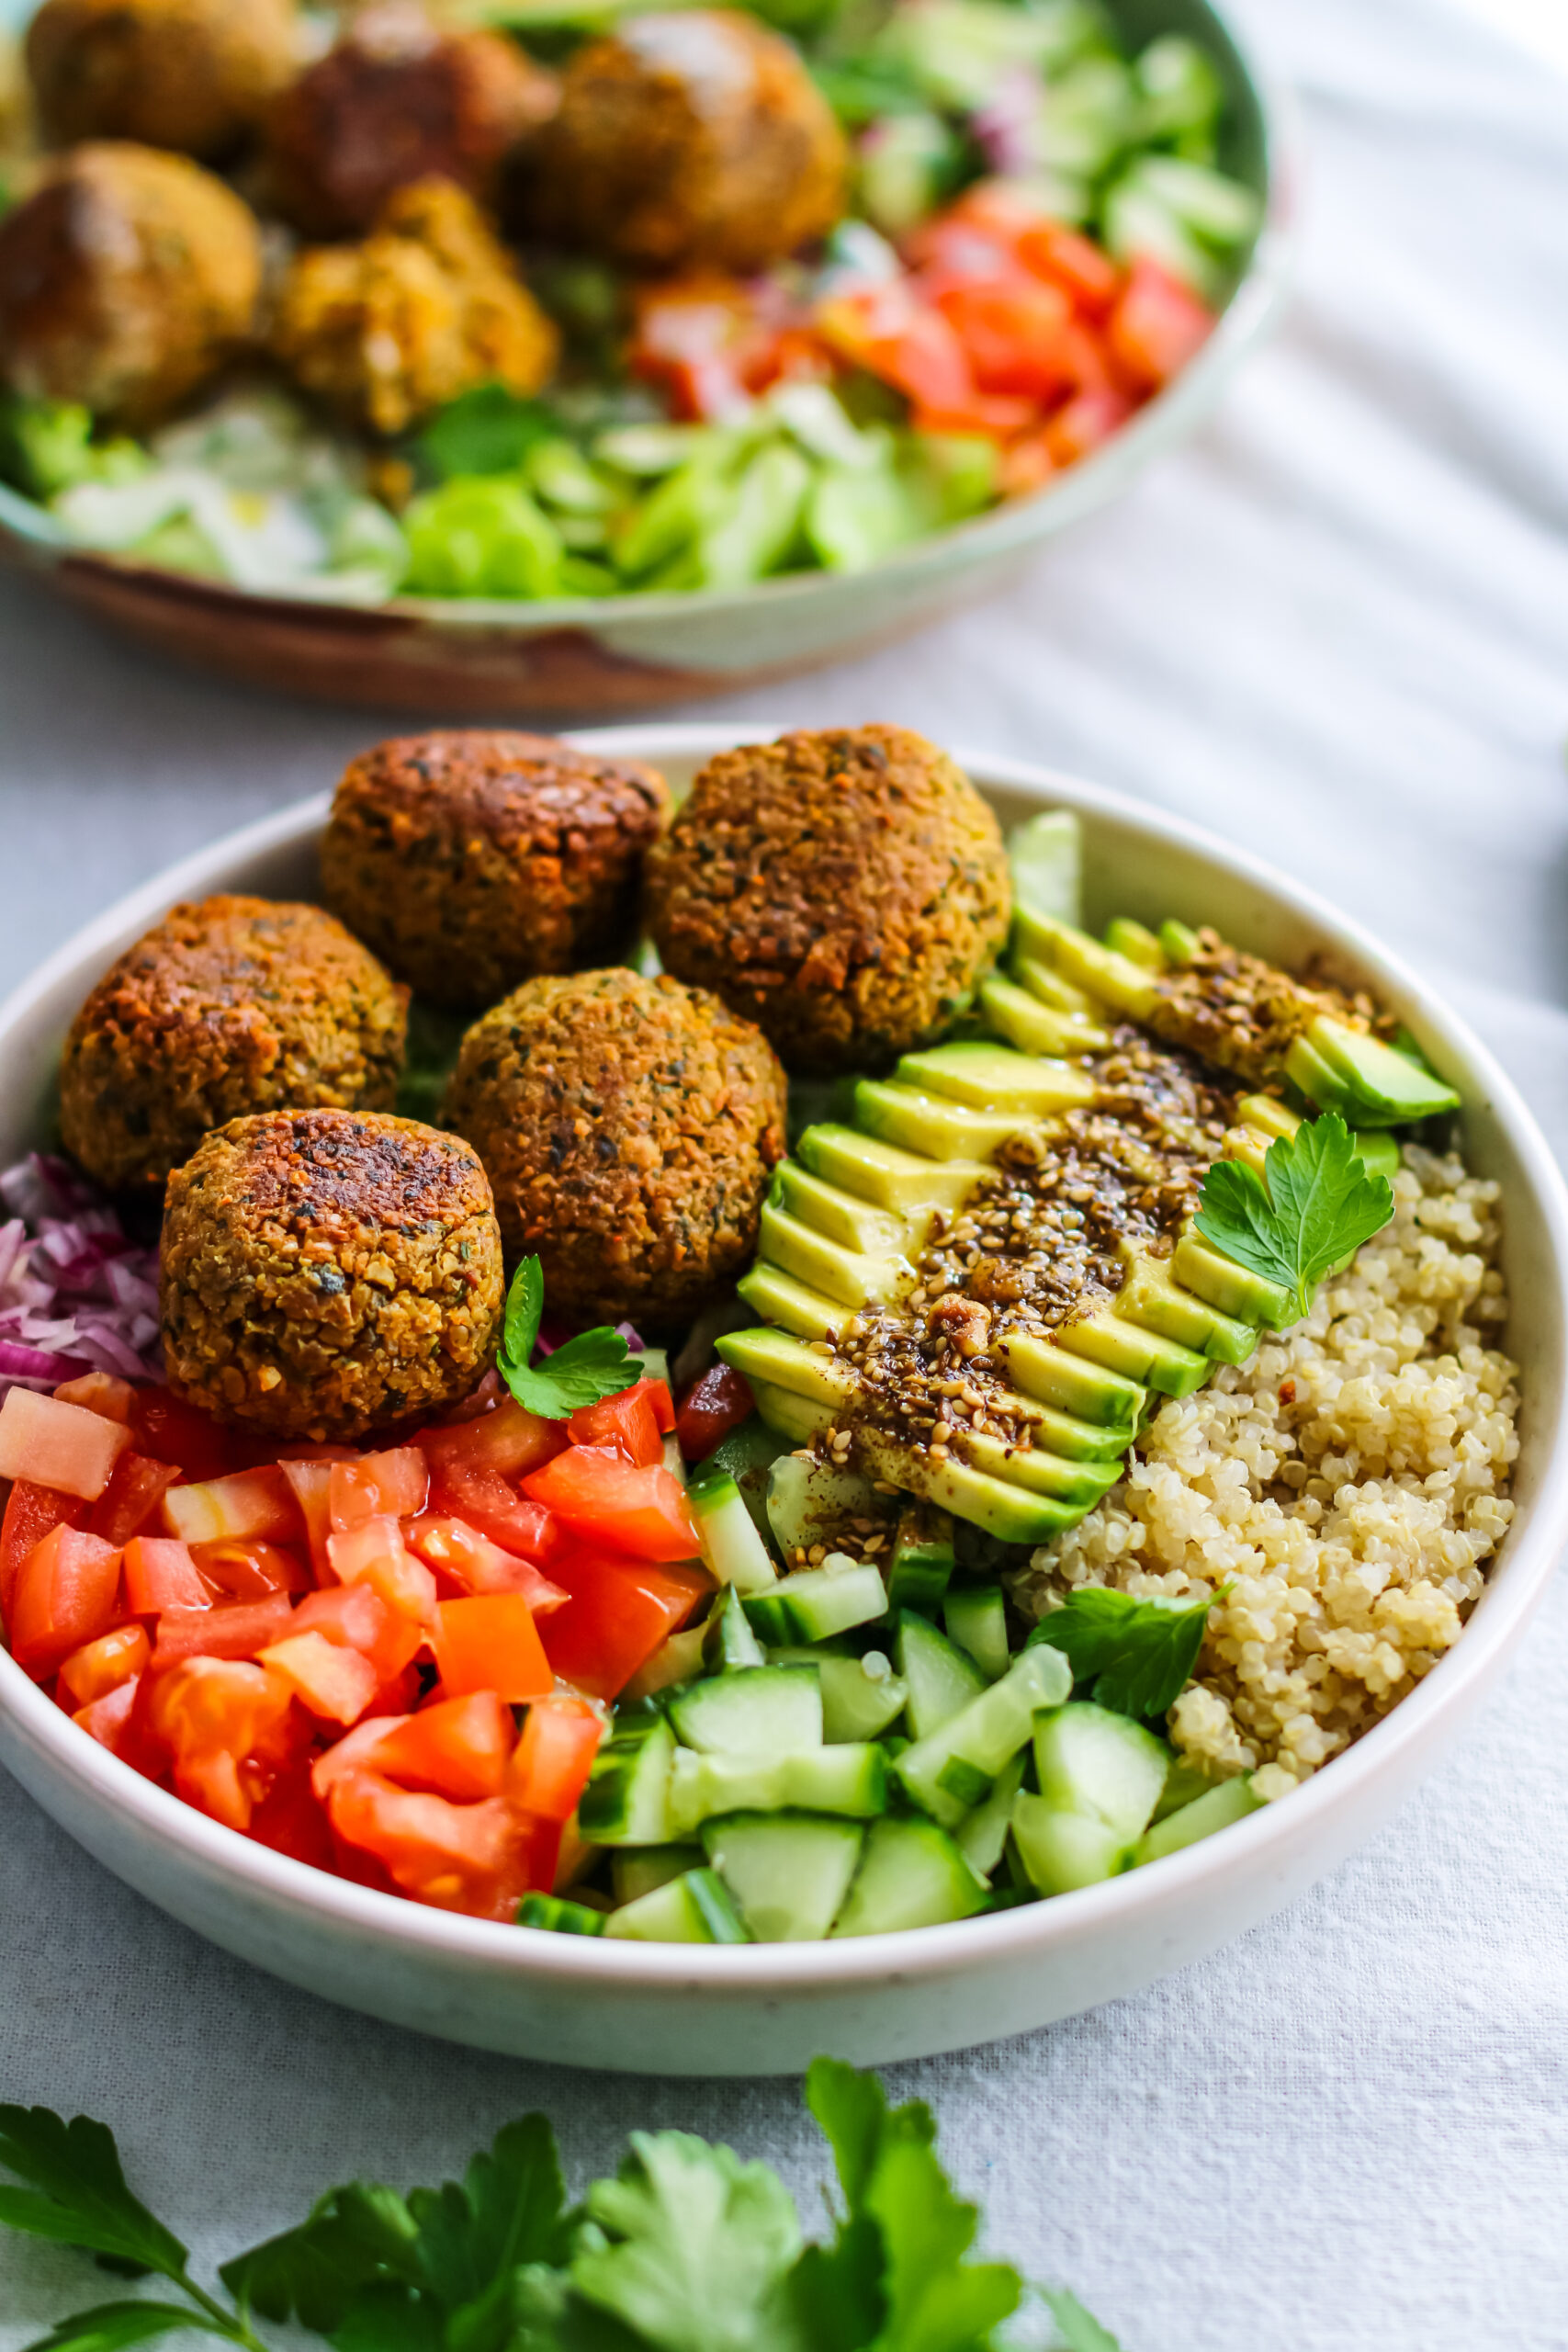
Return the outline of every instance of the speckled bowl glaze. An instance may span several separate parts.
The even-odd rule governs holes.
[[[736,2075],[794,2072],[822,2050],[864,2064],[914,2057],[1026,2030],[1141,1987],[1258,1923],[1322,1876],[1382,1825],[1499,1679],[1568,1540],[1568,1409],[1563,1372],[1568,1299],[1568,1193],[1528,1108],[1483,1047],[1414,976],[1321,901],[1213,838],[1103,788],[1029,766],[958,752],[1005,824],[1046,805],[1077,809],[1085,826],[1089,913],[1212,921],[1243,945],[1293,965],[1319,952],[1344,976],[1359,975],[1399,1012],[1464,1097],[1465,1149],[1473,1168],[1505,1184],[1505,1268],[1513,1304],[1507,1345],[1521,1365],[1524,1404],[1515,1521],[1461,1641],[1388,1718],[1298,1792],[1204,1843],[1106,1884],[979,1920],[844,1943],[692,1948],[575,1939],[459,1918],[367,1890],[265,1850],[160,1791],[89,1739],[0,1651],[0,1759],[68,1833],[140,1893],[222,1947],[297,1984],[387,2020],[484,2048],[582,2066],[672,2074]],[[306,897],[315,889],[315,850],[325,798],[299,806],[189,858],[89,925],[0,1010],[0,1151],[8,1159],[48,1139],[59,1049],[75,1008],[105,967],[175,899],[225,889]],[[651,761],[680,785],[712,753],[741,739],[730,729],[654,727],[583,736],[587,748]]]
[[[38,511],[0,485],[0,550],[87,612],[152,649],[251,684],[339,702],[479,716],[625,716],[755,685],[863,653],[1005,587],[1043,543],[1120,494],[1152,459],[1195,430],[1275,319],[1283,290],[1292,210],[1291,175],[1280,103],[1220,14],[1204,0],[1111,0],[1110,12],[1134,48],[1172,30],[1198,38],[1217,62],[1227,91],[1224,166],[1263,197],[1265,218],[1247,265],[1209,342],[1179,377],[1100,450],[1043,491],[931,537],[862,573],[796,573],[740,591],[538,602],[400,598],[373,609],[256,594],[61,546]]]

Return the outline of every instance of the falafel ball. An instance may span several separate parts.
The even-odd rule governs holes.
[[[339,784],[321,848],[323,893],[335,913],[424,1000],[454,1010],[478,1012],[535,975],[604,961],[624,951],[634,929],[643,853],[659,832],[670,797],[663,777],[650,766],[589,754],[555,739],[522,733],[462,730],[385,741],[351,762]]]
[[[362,9],[333,47],[295,82],[273,109],[268,127],[268,190],[279,211],[307,236],[326,238],[360,234],[374,225],[392,190],[434,175],[446,177],[477,196],[490,196],[505,156],[556,107],[558,85],[508,39],[485,31],[449,33],[437,28],[418,7],[392,5]]]
[[[740,272],[762,270],[828,230],[845,209],[846,150],[835,116],[789,42],[748,17],[728,9],[639,16],[579,51],[564,74],[559,108],[526,151],[523,200],[529,220],[540,232],[638,269],[707,267]]]
[[[177,905],[116,963],[91,992],[69,1032],[62,1062],[60,1126],[64,1146],[89,1174],[108,1189],[155,1187],[195,1151],[207,1132],[247,1113],[321,1106],[361,1112],[391,1108],[403,1057],[409,994],[335,918],[315,906],[220,895]]]
[[[265,1437],[342,1442],[385,1425],[438,1412],[466,1397],[489,1368],[504,1299],[502,1247],[489,1183],[476,1154],[459,1139],[403,1118],[329,1108],[271,1111],[233,1120],[216,1131],[170,1179],[162,1227],[160,1303],[167,1378],[174,1391],[226,1423]]]
[[[280,290],[272,335],[273,352],[300,387],[352,425],[380,435],[399,434],[470,388],[497,381],[523,397],[536,391],[554,369],[558,345],[557,330],[535,300],[470,198],[450,182],[434,177],[393,192],[376,232],[361,243],[306,248],[294,258]]]
[[[223,157],[238,145],[295,72],[297,22],[294,0],[43,0],[28,30],[25,53],[39,116],[48,137],[62,145],[86,139],[130,140],[208,159]]]
[[[630,1318],[649,1339],[676,1335],[744,1270],[755,1249],[760,1211],[773,1169],[785,1151],[786,1079],[765,1038],[705,992],[619,968],[528,980],[467,1032],[443,1107],[443,1120],[475,1145],[491,1178],[508,1261],[536,1251],[542,1261],[547,1312],[573,1325]]]
[[[204,384],[246,340],[253,329],[261,283],[261,247],[257,223],[247,207],[220,180],[186,157],[130,143],[88,142],[54,160],[31,196],[0,220],[0,379],[24,396],[74,401],[132,429],[152,424]]]
[[[712,989],[766,1033],[793,1073],[802,1075],[878,1069],[942,1034],[1004,943],[1010,915],[1010,874],[996,817],[955,763],[918,733],[875,724],[857,729],[802,731],[719,754],[701,771],[668,833],[649,855],[649,919],[662,962],[683,980]]]

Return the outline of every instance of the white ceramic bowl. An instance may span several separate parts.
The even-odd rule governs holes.
[[[1210,920],[1238,943],[1292,964],[1320,950],[1396,1008],[1465,1098],[1465,1149],[1473,1168],[1505,1184],[1505,1265],[1513,1307],[1506,1345],[1522,1366],[1524,1401],[1514,1524],[1461,1642],[1388,1718],[1300,1791],[1211,1840],[1113,1883],[980,1920],[843,1943],[691,1949],[571,1939],[456,1917],[360,1888],[259,1848],[154,1787],[96,1745],[0,1652],[0,1759],[67,1831],[142,1894],[236,1954],[331,1999],[460,2042],[574,2064],[668,2074],[744,2075],[796,2071],[821,2050],[867,2064],[915,2057],[1031,2029],[1143,1985],[1250,1927],[1307,1887],[1382,1826],[1504,1670],[1568,1536],[1564,1336],[1568,1285],[1568,1194],[1524,1102],[1477,1042],[1409,972],[1308,893],[1209,836],[1100,787],[1013,763],[981,756],[964,762],[1007,823],[1042,805],[1070,806],[1084,819],[1089,914]],[[313,800],[198,853],[88,926],[0,1010],[0,1148],[6,1160],[48,1137],[52,1072],[69,1020],[100,971],[175,899],[222,889],[308,895],[325,800]],[[608,729],[579,741],[653,762],[680,782],[704,757],[744,737],[716,727]]]

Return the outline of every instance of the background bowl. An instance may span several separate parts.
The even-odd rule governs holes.
[[[1189,33],[1210,51],[1226,88],[1222,165],[1263,198],[1265,218],[1246,268],[1209,342],[1179,377],[1096,453],[1045,490],[921,541],[866,572],[795,574],[742,590],[535,602],[401,598],[368,610],[297,597],[265,596],[61,546],[38,511],[0,485],[0,552],[24,563],[77,605],[150,647],[247,683],[334,701],[480,714],[622,715],[738,690],[864,653],[1003,587],[1045,540],[1121,493],[1151,459],[1197,428],[1275,317],[1282,291],[1291,202],[1279,102],[1219,14],[1203,0],[1110,0],[1109,12],[1133,49],[1165,32]],[[30,14],[30,0],[0,0],[0,23]]]
[[[1568,1302],[1568,1193],[1528,1109],[1477,1041],[1411,975],[1317,899],[1214,839],[1112,792],[1041,769],[958,753],[1006,824],[1048,805],[1075,808],[1084,820],[1089,914],[1211,921],[1241,944],[1292,964],[1315,954],[1379,991],[1465,1095],[1464,1146],[1472,1169],[1504,1183],[1504,1265],[1513,1306],[1506,1344],[1521,1366],[1524,1406],[1514,1523],[1461,1641],[1390,1716],[1296,1792],[1205,1843],[1112,1883],[987,1918],[844,1943],[695,1949],[577,1939],[468,1920],[358,1887],[260,1848],[154,1787],[91,1740],[0,1651],[0,1759],[72,1836],[142,1894],[231,1951],[310,1990],[389,2020],[485,2048],[581,2065],[672,2075],[793,2073],[823,2049],[864,2064],[914,2057],[1032,2029],[1146,1984],[1255,1924],[1311,1884],[1381,1826],[1500,1675],[1551,1574],[1568,1530],[1568,1403],[1563,1374]],[[58,1052],[73,1014],[96,978],[174,899],[221,889],[311,895],[325,797],[302,804],[189,858],[88,926],[0,1010],[0,1164],[49,1139]],[[607,729],[579,739],[595,751],[653,761],[679,786],[711,753],[746,738],[727,728]]]

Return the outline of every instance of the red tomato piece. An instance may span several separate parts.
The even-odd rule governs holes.
[[[104,1493],[118,1458],[130,1443],[130,1431],[124,1425],[80,1406],[18,1387],[11,1387],[0,1404],[0,1477],[45,1486],[91,1502]]]
[[[158,1620],[152,1668],[156,1674],[197,1657],[222,1662],[253,1659],[257,1652],[284,1635],[292,1616],[288,1593],[276,1592],[263,1600],[223,1603],[203,1609],[176,1608],[164,1611]]]
[[[656,1408],[654,1391],[661,1392],[665,1408],[669,1408],[669,1392],[666,1384],[644,1378],[632,1386],[570,1415],[567,1427],[573,1444],[610,1448],[636,1464],[653,1465],[662,1460],[661,1428],[672,1424],[672,1411],[667,1423]]]
[[[539,1503],[518,1494],[502,1474],[482,1464],[442,1466],[434,1479],[430,1508],[433,1514],[458,1517],[506,1551],[538,1562],[548,1558],[559,1540],[560,1529],[549,1511]]]
[[[73,1713],[73,1721],[114,1754],[129,1761],[139,1760],[132,1729],[141,1683],[135,1678],[119,1684]]]
[[[319,1582],[333,1580],[326,1544],[331,1532],[329,1496],[332,1464],[315,1459],[290,1458],[278,1465],[289,1487],[303,1521],[312,1566]]]
[[[635,1465],[606,1448],[574,1446],[525,1481],[529,1498],[543,1503],[575,1530],[592,1533],[608,1548],[645,1558],[669,1561],[696,1558],[700,1546],[683,1487],[674,1475],[661,1466]]]
[[[334,1784],[327,1803],[334,1836],[378,1861],[403,1894],[435,1907],[497,1920],[510,1918],[528,1883],[528,1858],[524,1829],[511,1806],[499,1797],[462,1805],[434,1794],[406,1792],[366,1770],[350,1774]]]
[[[348,1725],[362,1716],[376,1696],[380,1679],[368,1657],[354,1648],[338,1645],[319,1630],[291,1631],[286,1637],[258,1654],[258,1663],[278,1674],[312,1714]]]
[[[403,1532],[407,1545],[432,1568],[468,1595],[508,1591],[521,1593],[536,1616],[561,1605],[566,1597],[561,1589],[549,1581],[530,1561],[510,1552],[460,1519],[429,1513],[408,1523]]]
[[[93,1506],[87,1523],[92,1531],[118,1546],[123,1546],[153,1519],[167,1489],[179,1476],[175,1466],[157,1462],[128,1448],[118,1458],[106,1489]]]
[[[1014,395],[1038,402],[1059,397],[1074,381],[1063,342],[1072,320],[1072,302],[1060,288],[1031,278],[1015,277],[1002,282],[954,286],[940,298],[940,309],[956,333],[979,389],[987,394]]]
[[[722,1363],[711,1366],[687,1389],[680,1403],[674,1429],[684,1460],[694,1464],[705,1460],[724,1439],[750,1417],[755,1408],[752,1392],[743,1374]]]
[[[558,1571],[571,1596],[566,1606],[545,1620],[540,1632],[547,1657],[556,1674],[585,1693],[605,1700],[615,1699],[667,1637],[682,1624],[698,1600],[713,1589],[711,1579],[697,1567],[665,1566],[585,1549],[570,1554]]]
[[[518,1477],[541,1465],[568,1442],[562,1424],[534,1416],[508,1396],[491,1412],[460,1423],[430,1428],[418,1432],[413,1442],[425,1455],[436,1475],[448,1477],[457,1467],[486,1468],[506,1478]]]
[[[506,1793],[524,1813],[541,1820],[563,1825],[576,1809],[605,1728],[602,1713],[584,1701],[560,1693],[540,1700],[529,1707],[506,1780]]]
[[[130,1615],[160,1615],[168,1611],[200,1611],[211,1607],[214,1593],[197,1569],[189,1546],[175,1539],[136,1536],[126,1545],[123,1562],[127,1606]]]
[[[130,1382],[98,1371],[94,1371],[61,1385],[52,1393],[59,1400],[77,1405],[129,1428],[135,1392]]]
[[[64,1659],[59,1671],[64,1704],[68,1699],[73,1708],[80,1710],[139,1677],[147,1668],[151,1647],[145,1630],[140,1625],[121,1626],[79,1647]]]
[[[1142,255],[1134,260],[1126,285],[1110,317],[1106,334],[1113,356],[1135,387],[1155,391],[1171,379],[1190,362],[1213,330],[1213,317],[1198,297],[1153,260]]]
[[[369,1584],[360,1581],[309,1594],[295,1610],[290,1621],[290,1633],[317,1632],[332,1641],[360,1652],[371,1662],[383,1686],[403,1672],[420,1648],[423,1637],[419,1625],[393,1611]]]
[[[285,1770],[252,1814],[248,1833],[256,1843],[327,1871],[334,1870],[334,1849],[325,1813],[312,1788],[309,1763],[303,1760]]]
[[[154,1681],[148,1711],[150,1731],[171,1754],[177,1793],[233,1828],[247,1829],[254,1808],[287,1759],[292,1692],[283,1678],[258,1665],[206,1656],[188,1659]]]
[[[328,1505],[331,1532],[339,1533],[373,1517],[404,1518],[423,1510],[430,1477],[428,1460],[416,1445],[367,1454],[350,1462],[331,1464],[328,1476]]]
[[[26,1557],[58,1526],[79,1527],[89,1514],[90,1507],[85,1500],[20,1478],[11,1486],[0,1528],[0,1616],[9,1627],[17,1579]]]
[[[998,471],[998,487],[1009,497],[1023,496],[1042,487],[1056,470],[1046,432],[1039,430],[1013,442],[1002,452]]]
[[[362,1771],[377,1771],[379,1746],[388,1734],[411,1718],[407,1710],[398,1715],[369,1715],[325,1751],[314,1757],[311,1767],[312,1786],[319,1799],[324,1804],[341,1781]]]
[[[437,1601],[436,1581],[428,1567],[408,1552],[397,1520],[378,1516],[328,1538],[328,1552],[333,1572],[343,1583],[367,1582],[393,1612],[423,1626],[431,1623]]]
[[[236,1449],[230,1434],[206,1412],[176,1396],[164,1385],[150,1385],[136,1389],[132,1408],[131,1426],[137,1451],[178,1467],[186,1478],[202,1482],[218,1478],[235,1465]]]
[[[555,1679],[526,1602],[517,1594],[499,1594],[463,1599],[438,1604],[432,1641],[444,1694],[451,1698],[473,1691],[492,1691],[510,1703],[521,1703],[551,1691]]]
[[[279,1468],[270,1465],[236,1473],[215,1480],[171,1487],[164,1500],[164,1517],[169,1532],[190,1544],[248,1539],[297,1539],[300,1531],[299,1512],[288,1481]]]
[[[385,1731],[374,1748],[374,1770],[402,1786],[430,1792],[457,1802],[475,1802],[502,1794],[517,1736],[511,1711],[494,1691],[483,1690],[436,1702]]]
[[[121,1554],[113,1546],[85,1531],[61,1525],[42,1540],[23,1562],[14,1592],[10,1631],[12,1651],[18,1663],[39,1680],[55,1671],[72,1652],[106,1632],[116,1623],[119,1590]]]
[[[1110,388],[1101,390],[1087,390],[1078,392],[1050,419],[1042,437],[1054,464],[1060,467],[1069,466],[1090,454],[1116,432],[1133,412],[1133,403],[1123,393]]]
[[[189,1547],[193,1561],[204,1579],[220,1593],[236,1600],[260,1599],[274,1591],[307,1592],[312,1589],[312,1579],[299,1555],[292,1549],[256,1539],[196,1543]]]
[[[1115,262],[1079,232],[1056,220],[1039,218],[1024,226],[1015,240],[1014,250],[1020,261],[1030,269],[1064,288],[1087,315],[1100,319],[1109,311],[1122,286],[1122,273]]]

